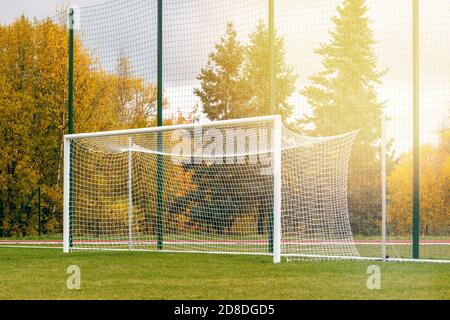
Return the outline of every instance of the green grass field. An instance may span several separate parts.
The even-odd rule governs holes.
[[[271,264],[271,257],[194,254],[179,254],[136,252],[79,252],[64,254],[58,249],[0,248],[0,299],[258,299],[450,299],[450,265],[441,264],[348,262],[340,261],[284,263],[277,265]],[[78,265],[81,269],[81,290],[66,289],[66,268],[70,265]],[[368,276],[367,267],[373,264],[381,266],[381,290],[369,290],[366,285]]]

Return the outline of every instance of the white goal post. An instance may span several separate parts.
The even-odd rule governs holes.
[[[357,131],[338,136],[313,138],[295,134],[284,127],[279,115],[208,123],[69,135],[64,136],[64,252],[75,250],[143,250],[148,251],[272,255],[275,263],[280,262],[282,255],[289,260],[310,258],[359,259],[359,254],[352,237],[347,202],[347,173],[352,144]]]

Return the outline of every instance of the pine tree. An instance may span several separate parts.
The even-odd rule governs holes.
[[[246,90],[241,76],[241,72],[244,56],[244,48],[238,41],[236,32],[232,23],[228,23],[225,35],[220,40],[215,47],[215,51],[210,54],[207,66],[202,69],[197,79],[201,81],[201,88],[194,89],[194,94],[200,98],[204,111],[210,120],[222,120],[243,117],[245,104],[248,99],[248,90]]]
[[[310,77],[311,84],[305,87],[302,93],[307,99],[312,109],[312,114],[305,122],[313,127],[312,133],[316,135],[333,135],[365,127],[359,134],[354,144],[350,165],[349,182],[350,210],[358,224],[357,228],[371,229],[377,228],[376,215],[379,215],[379,177],[380,168],[378,152],[381,127],[379,119],[383,111],[383,103],[378,101],[375,86],[380,83],[383,72],[377,70],[374,48],[375,40],[369,25],[369,20],[366,15],[367,11],[365,0],[345,0],[342,5],[337,8],[338,15],[332,19],[335,27],[334,31],[330,32],[331,39],[329,43],[320,45],[316,52],[322,57],[323,65],[323,70]]]
[[[215,47],[215,52],[211,53],[206,67],[202,69],[198,78],[201,82],[201,88],[193,91],[201,100],[203,110],[210,120],[220,120],[268,115],[272,112],[270,104],[269,79],[269,60],[270,56],[269,35],[267,26],[261,21],[257,26],[255,31],[250,35],[249,44],[245,46],[241,45],[237,39],[237,35],[232,24],[228,23],[226,33]],[[285,58],[284,40],[280,37],[275,36],[275,89],[276,101],[276,113],[287,119],[292,113],[293,106],[288,103],[288,99],[295,90],[296,77],[292,68],[286,65]]]
[[[270,70],[270,59],[269,32],[268,28],[263,22],[259,22],[255,31],[250,36],[250,41],[246,49],[246,56],[244,70],[244,76],[246,85],[252,93],[246,112],[246,116],[261,116],[271,114],[269,82]],[[292,115],[293,106],[289,104],[288,99],[295,91],[296,76],[292,67],[287,66],[285,62],[285,51],[283,38],[275,35],[274,44],[275,74],[275,94],[276,106],[275,113],[280,115],[285,119]]]
[[[336,134],[358,128],[380,117],[382,113],[383,104],[378,102],[375,85],[380,83],[380,79],[383,73],[376,70],[376,59],[373,47],[375,43],[373,33],[369,27],[369,21],[366,16],[367,10],[364,0],[345,0],[342,6],[338,7],[339,16],[332,19],[335,26],[335,31],[331,32],[332,39],[330,43],[321,45],[315,52],[323,57],[324,70],[310,77],[312,84],[306,87],[302,92],[307,98],[314,114],[308,119],[315,124],[314,133],[321,135]],[[371,137],[372,142],[380,135],[378,127]]]
[[[210,120],[222,120],[267,115],[271,114],[269,83],[269,55],[270,51],[268,29],[261,21],[250,36],[249,45],[243,46],[238,42],[236,32],[232,24],[228,24],[226,32],[215,47],[215,51],[211,53],[206,67],[202,69],[198,78],[201,82],[201,89],[195,89],[194,93],[201,99],[203,110]],[[221,184],[211,182],[211,179],[226,179],[229,186],[234,185],[231,189],[245,191],[246,186],[239,183],[241,177],[230,175],[229,170],[218,169],[215,165],[210,166],[196,166],[185,168],[192,173],[194,182],[198,184],[194,198],[211,200],[193,206],[191,213],[191,218],[198,221],[201,213],[211,207],[217,207],[222,199],[213,195],[220,194],[220,190],[210,187]],[[296,78],[292,68],[285,66],[284,42],[282,38],[275,37],[275,52],[276,112],[286,118],[292,114],[292,107],[287,101],[294,91]],[[227,210],[223,216],[213,220],[222,222],[218,225],[227,226],[229,230],[234,222],[236,204],[245,201],[237,195],[231,195],[226,206]],[[264,216],[266,201],[260,201],[260,198],[256,197],[249,206],[253,206],[261,212],[258,218],[259,224],[258,232],[262,234],[266,231],[262,226],[262,221],[269,218]],[[252,172],[256,169],[248,164],[245,169],[239,172]],[[217,172],[227,172],[227,177],[218,177]],[[182,196],[177,202],[177,206],[185,202]],[[213,176],[204,172],[216,172]],[[216,232],[225,232],[226,230],[221,229]],[[212,227],[217,228],[218,224]],[[201,221],[196,222],[205,223]]]

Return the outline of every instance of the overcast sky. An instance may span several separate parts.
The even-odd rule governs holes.
[[[39,19],[55,14],[55,10],[58,4],[62,4],[69,3],[75,5],[81,6],[85,6],[92,5],[105,2],[105,0],[74,0],[70,1],[56,0],[0,0],[0,21],[3,25],[9,23],[22,14],[24,14],[31,18],[35,17]]]

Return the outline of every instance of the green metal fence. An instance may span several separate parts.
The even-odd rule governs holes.
[[[445,147],[448,143],[450,90],[450,26],[446,14],[450,9],[450,4],[444,0],[433,1],[339,0],[300,1],[296,0],[241,0],[237,1],[169,0],[118,0],[76,10],[78,23],[74,33],[70,28],[69,57],[69,131],[88,131],[81,109],[83,93],[76,86],[78,65],[73,50],[89,55],[90,70],[110,79],[116,99],[111,103],[127,114],[103,130],[129,127],[161,125],[168,123],[212,121],[226,118],[281,113],[286,123],[294,130],[308,134],[325,135],[363,127],[367,134],[360,141],[362,151],[352,158],[356,168],[349,184],[349,199],[355,237],[370,244],[381,235],[380,162],[379,142],[381,131],[377,118],[383,114],[388,118],[386,135],[389,139],[388,188],[388,228],[392,255],[417,258],[450,257],[450,226],[448,191],[445,187],[449,154]],[[137,122],[131,110],[143,110],[145,122]],[[161,202],[162,172],[157,185]],[[155,90],[140,102],[135,102],[151,90]],[[329,116],[329,110],[334,110],[335,119]]]

